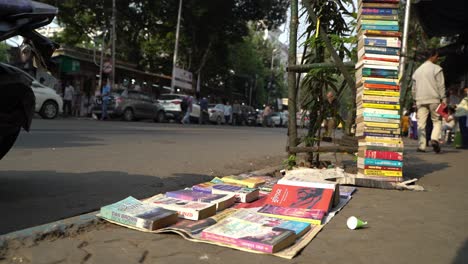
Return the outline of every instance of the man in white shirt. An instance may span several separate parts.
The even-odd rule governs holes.
[[[440,115],[435,111],[441,102],[446,102],[445,87],[443,71],[439,65],[435,64],[439,57],[436,49],[430,52],[428,60],[423,63],[414,73],[412,77],[413,81],[412,92],[413,98],[416,102],[417,108],[418,135],[419,143],[418,152],[425,152],[427,143],[426,140],[426,124],[428,116],[430,115],[433,125],[430,143],[436,153],[440,153],[440,146],[438,141],[440,137],[441,127],[441,122]]]
[[[71,115],[72,109],[72,104],[74,93],[74,87],[68,82],[66,87],[65,88],[63,99],[63,112],[65,116]]]

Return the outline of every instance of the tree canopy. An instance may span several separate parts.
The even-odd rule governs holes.
[[[233,46],[244,41],[249,34],[248,21],[262,21],[262,24],[271,29],[276,28],[285,22],[289,0],[192,0],[183,2],[178,61],[177,64],[189,70],[195,74],[202,73],[204,80],[209,80],[226,74],[230,68],[229,53]],[[162,0],[158,1],[144,0],[116,0],[117,19],[116,28],[117,33],[116,56],[121,59],[137,64],[140,69],[170,74],[175,37],[178,7],[178,1]],[[109,29],[111,28],[112,0],[100,0],[96,1],[80,0],[67,0],[63,1],[45,0],[44,2],[55,5],[59,8],[58,21],[65,29],[56,39],[61,43],[89,47],[93,42],[93,36],[109,35]]]

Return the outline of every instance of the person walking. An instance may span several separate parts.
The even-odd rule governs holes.
[[[64,116],[68,116],[72,114],[72,105],[74,93],[74,88],[69,81],[66,86],[64,91],[63,102],[63,112]]]
[[[326,139],[331,140],[331,137],[336,127],[336,121],[338,110],[338,103],[333,93],[334,92],[329,91],[326,96],[327,96],[327,100],[325,101],[324,114],[324,122],[325,132],[323,137]]]
[[[468,149],[468,126],[467,128],[468,122],[467,123],[468,115],[468,87],[465,87],[464,90],[465,96],[456,107],[456,110],[454,115],[458,120],[459,127],[462,138],[462,148],[464,149]]]
[[[109,103],[110,97],[111,86],[108,84],[107,84],[103,87],[101,95],[102,97],[102,113],[101,120],[105,120],[109,118],[108,117],[107,108]]]
[[[226,103],[224,107],[224,112],[225,124],[228,125],[230,121],[232,113],[232,108],[229,102],[227,100]]]
[[[182,124],[190,124],[190,117],[193,107],[193,97],[189,95],[188,95],[182,100],[185,100],[186,108],[185,114],[182,120]]]
[[[441,130],[441,123],[440,116],[436,111],[438,105],[442,102],[446,103],[445,87],[443,69],[438,65],[436,63],[439,57],[437,50],[432,50],[428,56],[428,58],[414,73],[412,77],[413,84],[412,87],[412,94],[417,106],[417,115],[418,129],[419,145],[417,149],[418,152],[426,152],[426,126],[429,114],[433,125],[433,127],[430,138],[430,145],[432,146],[435,153],[439,153],[441,150],[439,141]]]
[[[414,107],[412,107],[410,111],[410,116],[409,114],[410,120],[410,127],[411,129],[409,137],[412,139],[416,140],[418,139],[417,126],[417,121],[416,108]]]
[[[271,126],[271,120],[272,110],[270,106],[268,105],[266,105],[262,114],[262,123],[263,127],[270,126]]]

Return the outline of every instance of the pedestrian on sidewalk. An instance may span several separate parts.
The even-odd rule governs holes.
[[[111,86],[108,84],[107,84],[103,87],[102,91],[101,96],[102,94],[102,113],[101,120],[105,120],[109,118],[108,117],[107,108],[110,100],[110,96]]]
[[[69,81],[67,84],[64,91],[63,102],[63,112],[64,116],[68,116],[72,114],[72,105],[74,94],[74,88]]]
[[[434,152],[439,153],[441,149],[440,148],[439,141],[441,129],[441,121],[440,116],[436,111],[438,105],[442,102],[446,103],[445,87],[443,69],[438,65],[436,63],[439,57],[437,50],[432,50],[428,55],[428,59],[415,71],[412,77],[413,82],[412,89],[412,94],[417,106],[417,116],[419,143],[418,152],[426,152],[426,126],[429,114],[433,124],[433,127],[430,138],[430,144],[433,148]]]
[[[464,90],[465,96],[456,107],[456,111],[454,115],[458,120],[459,127],[462,138],[462,148],[464,149],[468,149],[468,121],[467,123],[468,115],[468,87],[465,87]]]
[[[418,139],[417,126],[417,120],[416,107],[412,107],[410,110],[410,116],[409,114],[410,122],[410,133],[409,137],[412,139],[416,140]]]
[[[224,112],[225,124],[228,125],[230,121],[232,113],[232,108],[229,102],[230,101],[226,101],[224,108]]]
[[[401,120],[402,134],[403,137],[408,137],[410,124],[409,112],[407,111],[405,111],[403,116]]]
[[[270,126],[272,125],[271,118],[272,112],[273,112],[270,106],[270,105],[267,104],[264,109],[263,113],[262,114],[263,119],[262,122],[263,127]]]
[[[202,98],[200,101],[200,112],[199,123],[202,124],[207,124],[209,121],[208,104],[208,100],[206,97],[202,97]]]

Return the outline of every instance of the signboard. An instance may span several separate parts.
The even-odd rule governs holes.
[[[60,64],[61,70],[62,72],[67,73],[75,73],[80,71],[80,61],[67,57],[62,57],[60,61],[61,65]]]
[[[112,71],[112,66],[111,62],[107,61],[105,63],[104,61],[103,68],[103,72],[107,74],[111,73]]]
[[[173,79],[174,87],[178,87],[182,89],[188,90],[192,90],[192,81],[193,81],[191,72],[184,70],[180,68],[174,67],[173,74]]]

